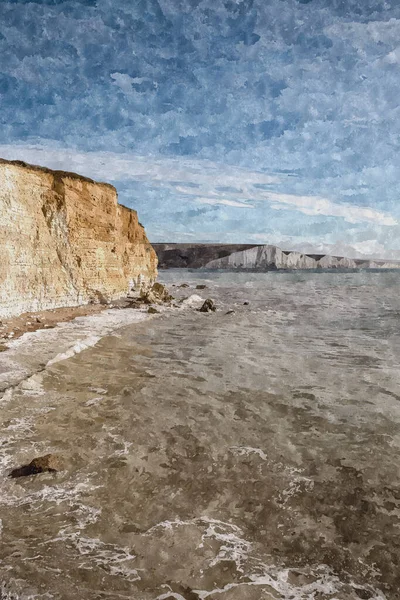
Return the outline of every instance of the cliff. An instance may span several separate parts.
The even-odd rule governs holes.
[[[281,250],[279,247],[271,245],[257,245],[245,244],[241,245],[221,244],[154,244],[161,268],[175,268],[179,267],[219,269],[256,270],[260,271],[279,270],[330,269],[389,269],[400,268],[400,262],[394,261],[354,259],[327,255],[315,255]]]
[[[116,188],[108,184],[100,183],[73,173],[52,170],[15,161],[0,160],[0,242],[1,246],[0,283],[0,318],[13,316],[24,312],[66,306],[75,306],[93,301],[120,297],[128,292],[131,286],[141,280],[153,280],[157,273],[157,257],[145,234],[135,211],[118,204]]]
[[[215,259],[224,257],[236,251],[249,249],[255,246],[252,244],[198,244],[184,243],[180,244],[168,243],[155,243],[153,246],[157,254],[159,268],[165,269],[170,268],[199,268],[204,267],[207,262]]]

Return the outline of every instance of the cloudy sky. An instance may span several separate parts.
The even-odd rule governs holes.
[[[0,156],[76,171],[115,184],[122,203],[137,209],[152,241],[214,241],[276,243],[284,247],[400,259],[400,0],[0,0]]]

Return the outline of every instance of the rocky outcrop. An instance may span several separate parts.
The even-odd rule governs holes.
[[[126,294],[132,286],[140,282],[152,281],[156,276],[157,258],[135,211],[118,204],[116,189],[109,184],[99,183],[76,174],[51,170],[26,164],[21,162],[0,160],[0,241],[2,252],[0,267],[0,317],[9,317],[26,312],[65,306],[75,306],[91,302],[114,299]]]
[[[154,246],[159,258],[160,268],[177,268],[181,267],[194,268],[250,270],[266,271],[273,270],[340,269],[391,269],[400,268],[400,261],[369,260],[355,259],[326,255],[305,254],[298,252],[285,251],[273,245],[191,244],[155,244]]]

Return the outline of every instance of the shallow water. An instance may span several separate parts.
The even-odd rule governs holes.
[[[4,393],[1,404],[1,499],[0,578],[21,598],[71,599],[200,600],[400,599],[400,500],[399,273],[270,273],[262,274],[167,271],[160,275],[179,299],[194,293],[217,300],[218,312],[204,315],[191,308],[176,309],[145,322],[124,327],[71,358],[47,366]],[[48,451],[64,455],[68,468],[64,472],[14,480],[7,478],[8,470]],[[171,287],[183,281],[191,283],[191,288]],[[207,283],[207,290],[194,290],[197,283]]]

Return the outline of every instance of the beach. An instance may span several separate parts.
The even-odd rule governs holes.
[[[400,469],[398,459],[400,440],[398,297],[399,274],[393,272],[325,273],[242,273],[171,270],[160,273],[159,281],[166,284],[180,306],[150,317],[144,310],[111,309],[48,329],[23,335],[0,354],[1,384],[1,494],[0,581],[4,581],[4,598],[66,599],[209,600],[397,600],[399,584]],[[66,467],[60,472],[10,480],[9,470],[50,451],[62,456]],[[202,314],[196,310],[207,297],[214,299],[217,311]]]

